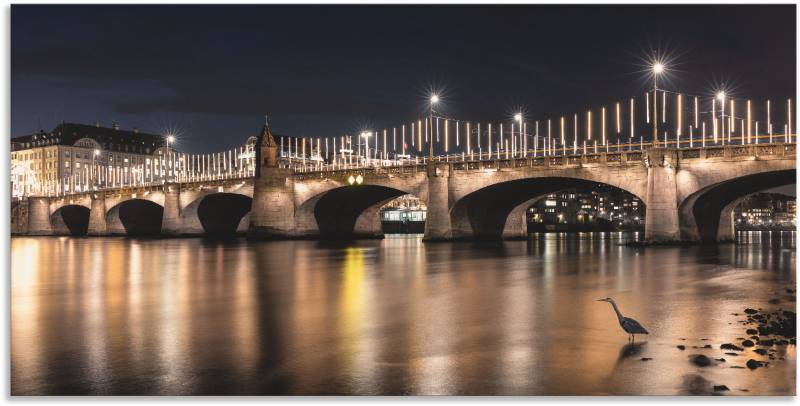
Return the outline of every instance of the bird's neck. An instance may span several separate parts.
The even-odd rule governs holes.
[[[614,302],[610,302],[610,303],[618,318],[621,323],[623,319],[623,316],[620,311],[619,311],[617,306]]]

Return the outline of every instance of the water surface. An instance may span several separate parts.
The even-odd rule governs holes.
[[[776,360],[758,370],[739,369],[749,358],[766,359],[748,349],[738,357],[724,355],[718,345],[746,336],[738,314],[746,307],[795,309],[794,297],[784,290],[795,286],[795,233],[750,233],[740,234],[739,243],[715,246],[634,248],[621,245],[622,234],[539,235],[528,241],[496,243],[422,243],[420,236],[390,236],[383,240],[346,243],[214,241],[198,239],[52,238],[13,238],[11,242],[11,388],[14,395],[55,394],[450,394],[598,395],[710,393],[712,385],[727,385],[730,394],[795,394],[795,346],[777,347]],[[641,322],[652,333],[629,345],[609,305],[595,299],[612,296],[624,314]],[[704,368],[692,365],[687,358],[694,353],[727,360]],[[713,349],[691,348],[711,344]]]

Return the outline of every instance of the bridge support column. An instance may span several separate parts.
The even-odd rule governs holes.
[[[354,238],[383,238],[382,225],[380,215],[380,205],[375,205],[368,208],[357,217],[353,231]]]
[[[28,200],[28,226],[27,235],[53,235],[53,228],[50,219],[50,199],[46,197],[30,197]]]
[[[528,232],[527,211],[529,207],[533,205],[538,201],[542,199],[542,197],[535,197],[524,202],[513,209],[509,214],[506,220],[502,235],[502,239],[507,240],[513,240],[528,239]]]
[[[677,186],[676,179],[677,151],[672,149],[652,148],[647,151],[647,162],[648,172],[646,197],[645,240],[652,243],[676,241],[680,240],[679,212],[677,200]]]
[[[428,182],[428,193],[427,211],[425,225],[425,230],[423,240],[428,241],[443,241],[452,239],[452,227],[449,209],[449,166],[446,164],[437,164],[433,165],[429,165],[427,174]]]
[[[165,236],[177,236],[180,232],[180,203],[179,205],[180,187],[176,184],[165,184],[163,188],[164,198],[164,203],[161,234]]]
[[[744,198],[739,198],[725,206],[721,211],[716,240],[719,242],[734,242],[736,237],[734,215],[734,210]]]
[[[294,182],[290,170],[285,168],[269,167],[262,169],[262,174],[254,179],[254,186],[252,206],[250,217],[250,224],[247,235],[250,239],[283,239],[297,237],[303,237],[297,235],[295,228]]]
[[[88,227],[88,235],[93,236],[103,236],[108,234],[107,228],[106,217],[105,196],[96,196],[92,196],[91,202],[90,215]]]

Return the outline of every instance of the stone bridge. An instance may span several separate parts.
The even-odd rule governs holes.
[[[668,149],[664,148],[567,156],[488,160],[311,172],[297,172],[277,166],[274,143],[259,140],[258,153],[259,168],[254,178],[176,184],[80,194],[62,198],[35,197],[27,199],[27,206],[19,210],[17,232],[35,235],[72,234],[106,235],[123,234],[157,234],[171,236],[245,233],[252,239],[335,238],[374,237],[382,235],[378,209],[388,201],[404,194],[417,195],[428,207],[424,240],[444,240],[524,238],[526,234],[525,210],[537,199],[562,189],[606,184],[636,195],[646,206],[645,239],[652,242],[681,241],[724,241],[734,239],[732,210],[742,198],[759,191],[796,182],[796,144],[729,145],[721,147]]]

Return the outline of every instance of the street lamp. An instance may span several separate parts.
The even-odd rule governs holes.
[[[360,135],[364,139],[365,153],[365,161],[367,165],[369,162],[369,151],[368,153],[369,147],[369,137],[371,136],[371,132],[367,131],[363,131]],[[361,143],[359,141],[358,146],[358,154],[360,157]]]
[[[430,96],[429,111],[429,126],[430,130],[429,139],[429,167],[432,167],[433,163],[433,132],[434,134],[433,125],[434,125],[433,118],[433,111],[434,105],[438,103],[440,99],[438,95],[434,93]]]
[[[720,90],[715,97],[720,101],[721,107],[721,118],[720,122],[721,126],[722,144],[724,144],[725,136],[725,104],[726,94],[724,90]]]
[[[657,124],[658,120],[657,109],[657,80],[658,76],[664,72],[665,66],[660,62],[655,62],[652,67],[653,75],[653,137],[653,145],[656,146],[658,138],[658,133]]]
[[[519,132],[520,136],[519,143],[519,148],[522,149],[527,145],[524,141],[523,137],[524,137],[522,119],[523,121],[522,112],[514,114],[514,118],[519,124]],[[525,155],[528,151],[524,151]]]
[[[92,176],[91,182],[93,187],[96,191],[96,180],[95,173],[96,167],[95,158],[100,155],[100,151],[99,149],[95,149],[93,150],[92,161],[92,167],[91,178]]]

